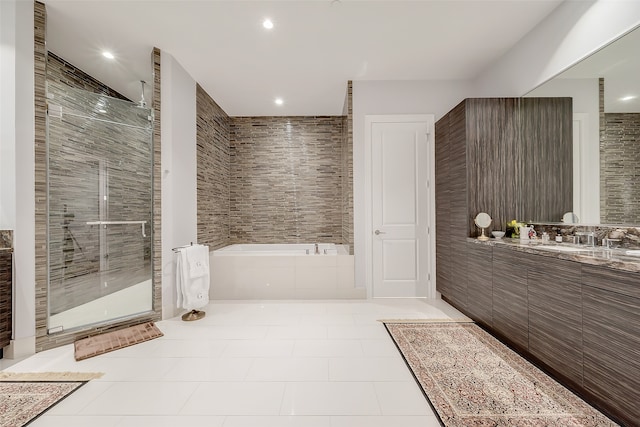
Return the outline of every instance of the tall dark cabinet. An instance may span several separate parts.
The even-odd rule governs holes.
[[[0,359],[2,356],[2,349],[9,344],[12,336],[12,251],[8,250],[0,250]]]
[[[571,98],[477,98],[464,100],[436,123],[435,153],[436,157],[435,181],[436,203],[436,281],[438,291],[458,308],[465,309],[468,303],[468,256],[465,238],[477,236],[479,231],[472,220],[480,212],[487,212],[493,219],[493,228],[504,230],[506,222],[513,219],[524,221],[559,221],[563,213],[572,210],[572,135],[573,119]]]

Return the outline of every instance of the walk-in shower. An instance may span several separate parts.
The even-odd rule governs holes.
[[[48,315],[48,332],[54,333],[76,329],[146,313],[152,310],[151,236],[152,212],[152,111],[139,104],[49,82],[47,86],[47,155],[49,300]]]

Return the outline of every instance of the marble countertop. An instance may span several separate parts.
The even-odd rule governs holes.
[[[600,246],[593,247],[582,245],[575,245],[567,243],[559,243],[551,242],[543,244],[540,240],[522,242],[518,239],[491,239],[488,241],[481,241],[475,238],[468,238],[469,242],[497,247],[506,247],[516,251],[551,257],[578,262],[585,264],[609,267],[615,269],[634,272],[640,272],[640,256],[627,255],[625,252],[629,249],[624,248],[612,249],[608,250]]]
[[[0,250],[12,250],[13,244],[13,231],[11,230],[0,230]]]

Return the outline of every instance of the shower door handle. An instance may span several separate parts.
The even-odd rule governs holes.
[[[142,237],[147,237],[145,229],[145,225],[148,221],[92,221],[90,222],[86,222],[86,225],[120,225],[137,224],[141,224]]]

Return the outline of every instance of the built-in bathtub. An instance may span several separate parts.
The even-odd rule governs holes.
[[[365,288],[356,288],[354,281],[354,256],[349,254],[346,246],[331,244],[318,244],[318,254],[314,244],[235,244],[210,252],[211,281],[210,292],[210,299],[341,299],[366,298]]]

